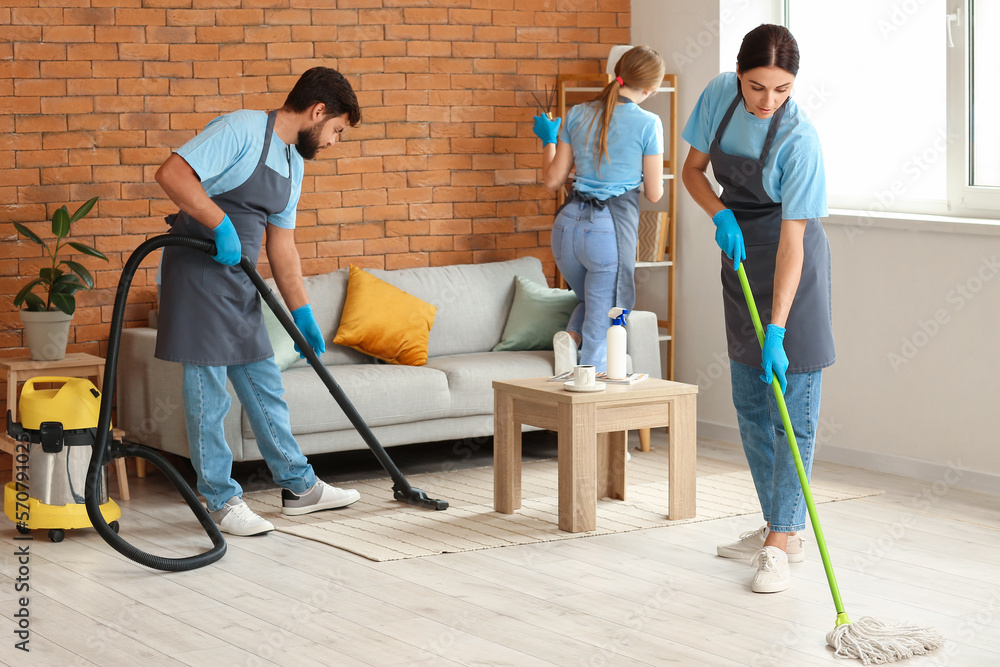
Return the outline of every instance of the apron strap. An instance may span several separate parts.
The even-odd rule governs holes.
[[[276,110],[269,111],[265,133],[265,138],[263,148],[257,164],[258,168],[265,163],[268,154],[276,118]],[[291,172],[289,169],[289,176]]]
[[[769,124],[768,130],[759,160],[762,165],[765,163],[776,136],[777,131],[784,114],[787,103],[787,99],[778,109],[773,116]],[[725,114],[716,131],[715,141],[721,145],[721,139],[736,109],[743,98],[741,90],[738,87],[736,96]]]
[[[737,95],[732,102],[717,129],[715,140],[721,147],[721,140],[725,130],[726,129],[737,106],[742,99],[741,92],[738,87]]]

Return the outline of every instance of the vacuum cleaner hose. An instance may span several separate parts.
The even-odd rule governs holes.
[[[104,518],[100,508],[102,466],[110,460],[108,442],[111,431],[111,416],[118,355],[127,297],[134,273],[145,256],[155,249],[168,245],[181,245],[208,252],[214,252],[214,244],[208,241],[177,235],[161,235],[144,242],[132,254],[123,268],[114,305],[106,361],[96,440],[94,445],[86,481],[85,502],[88,515],[96,531],[111,547],[131,560],[148,567],[165,571],[182,571],[194,569],[216,562],[225,554],[227,546],[224,537],[205,506],[179,473],[163,456],[154,450],[140,445],[123,445],[115,456],[138,456],[151,462],[164,472],[189,505],[214,545],[210,550],[190,557],[168,558],[147,553],[128,543],[113,530]]]
[[[215,244],[209,241],[180,235],[168,234],[154,237],[141,244],[132,254],[123,268],[113,309],[96,441],[87,476],[85,497],[87,512],[95,529],[109,545],[135,562],[160,570],[175,571],[192,569],[213,563],[225,554],[226,544],[219,529],[192,489],[162,455],[147,447],[129,444],[109,453],[108,440],[111,423],[112,400],[124,313],[132,278],[143,258],[153,250],[168,245],[184,246],[211,254],[215,254]],[[144,552],[127,543],[111,528],[102,515],[99,504],[102,466],[113,457],[138,456],[152,462],[163,471],[184,497],[215,545],[210,551],[186,558],[162,558]],[[261,297],[299,347],[328,390],[393,480],[393,497],[398,501],[433,510],[447,510],[448,501],[431,498],[421,489],[412,487],[378,441],[374,434],[281,305],[272,291],[256,270],[253,261],[243,254],[239,265],[257,289]]]

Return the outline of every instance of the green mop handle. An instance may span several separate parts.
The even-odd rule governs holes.
[[[779,381],[776,377],[772,377],[772,386],[800,483],[824,566],[831,592],[838,615],[837,625],[850,622],[845,612],[834,572],[819,519],[812,496],[808,480],[800,454]],[[747,277],[742,262],[737,269],[738,275],[759,343],[763,349],[765,339],[764,332]]]

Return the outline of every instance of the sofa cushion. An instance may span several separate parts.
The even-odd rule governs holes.
[[[553,336],[557,332],[565,329],[573,312],[579,303],[575,291],[549,287],[522,276],[515,276],[515,292],[509,316],[504,329],[501,342],[492,349],[496,351],[529,350],[553,350]]]
[[[451,416],[493,414],[493,396],[492,381],[551,376],[553,372],[553,351],[504,351],[461,354],[430,358],[426,367],[442,371],[446,375],[451,397]]]
[[[275,361],[282,372],[300,359],[300,355],[295,349],[295,343],[276,316],[267,304],[262,302],[261,306],[268,337],[272,347]]]
[[[540,260],[534,257],[524,257],[510,261],[394,270],[369,269],[371,274],[433,305],[438,308],[429,342],[429,357],[488,351],[500,342],[514,296],[514,276],[521,275],[544,285],[546,280]]]
[[[332,343],[333,338],[340,319],[346,296],[348,270],[346,268],[325,274],[305,277],[304,284],[317,322],[327,344],[327,349],[320,357],[323,365],[359,364],[372,363],[371,357],[350,348]],[[308,362],[296,354],[292,367],[308,367]],[[280,303],[285,306],[272,278],[265,281],[274,292]],[[262,302],[262,308],[268,310],[268,306]]]
[[[334,342],[355,349],[392,364],[420,366],[426,364],[428,353],[428,339],[435,319],[436,307],[393,286],[373,276],[357,266],[351,265],[346,299]]]
[[[328,366],[329,372],[369,427],[403,423],[418,420],[448,417],[451,403],[446,375],[442,371],[420,367],[378,364]],[[347,429],[354,427],[316,372],[311,367],[287,369],[283,375],[285,399],[289,406],[293,435]],[[244,412],[242,425],[244,437],[255,437]]]

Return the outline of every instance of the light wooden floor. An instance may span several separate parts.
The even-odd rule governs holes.
[[[229,553],[216,565],[186,573],[160,573],[140,567],[108,548],[92,530],[72,531],[61,544],[50,543],[40,531],[30,543],[30,654],[15,650],[13,613],[17,610],[15,547],[13,523],[0,519],[0,540],[6,540],[0,584],[0,662],[11,665],[374,665],[379,667],[425,665],[599,666],[604,665],[851,665],[833,658],[824,637],[834,624],[834,609],[815,544],[807,544],[807,562],[793,565],[793,587],[783,594],[759,595],[749,592],[750,567],[715,557],[715,545],[760,524],[760,517],[743,517],[645,531],[382,563],[283,534],[229,539]],[[949,640],[946,648],[907,665],[1000,666],[1000,498],[953,489],[944,479],[935,484],[838,466],[816,465],[815,479],[841,479],[886,490],[882,496],[819,506],[848,613],[855,619],[868,615],[937,627]],[[133,501],[123,504],[122,534],[141,549],[165,556],[189,555],[209,545],[186,506],[161,474],[131,481]],[[718,443],[700,442],[700,453],[740,461],[741,452]]]

